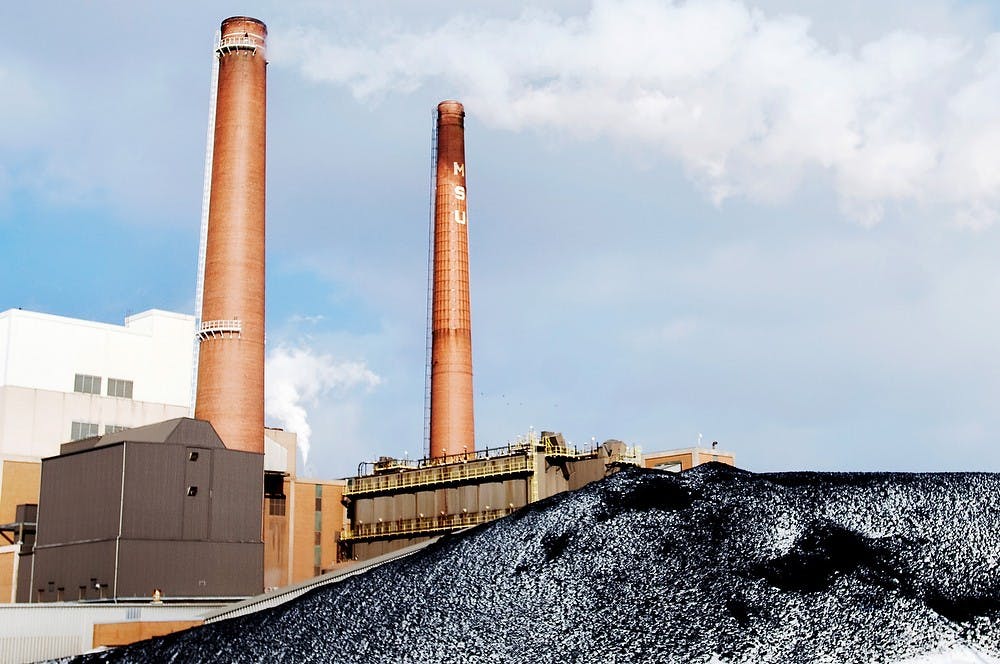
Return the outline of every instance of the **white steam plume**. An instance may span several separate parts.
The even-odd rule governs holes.
[[[302,455],[303,463],[307,463],[311,445],[311,428],[309,424],[307,408],[316,406],[321,398],[330,393],[346,393],[356,388],[371,389],[380,383],[380,377],[369,370],[363,362],[335,362],[329,354],[318,354],[306,347],[279,346],[268,353],[265,368],[265,411],[267,416],[279,422],[282,427],[297,434],[297,442]]]
[[[826,48],[811,34],[808,20],[793,15],[770,16],[738,0],[694,0],[682,3],[645,0],[595,0],[586,16],[570,18],[529,10],[516,19],[488,20],[456,17],[430,31],[381,34],[377,43],[333,42],[317,31],[300,30],[276,44],[275,55],[298,65],[307,77],[348,87],[358,99],[444,82],[481,121],[498,128],[555,131],[586,137],[600,135],[658,150],[679,160],[717,203],[736,195],[767,201],[786,197],[810,172],[829,178],[846,213],[866,225],[880,221],[887,205],[902,203],[943,209],[955,223],[978,229],[997,221],[1000,206],[1000,32],[981,40],[895,31],[857,47]]]

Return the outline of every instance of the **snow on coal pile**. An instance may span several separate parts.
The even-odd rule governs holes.
[[[678,475],[631,468],[582,489],[534,504],[509,517],[441,541],[419,553],[301,597],[274,609],[92,656],[85,661],[255,661],[367,663],[432,662],[1000,662],[1000,474],[755,474],[712,463]]]

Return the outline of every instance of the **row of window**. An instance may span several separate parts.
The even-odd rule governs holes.
[[[99,425],[95,423],[73,421],[71,425],[71,440],[78,440],[99,435]],[[127,429],[129,427],[116,425],[105,425],[104,430],[105,434],[113,433]]]
[[[322,571],[322,543],[323,539],[322,526],[323,507],[322,498],[322,485],[315,485],[315,494],[314,515],[315,519],[314,528],[314,566],[313,571],[315,576],[319,576]],[[269,516],[286,516],[286,497],[273,495],[265,497]]]
[[[93,394],[101,394],[101,389],[102,377],[82,374],[75,374],[74,387],[74,392]],[[107,383],[107,396],[126,398],[132,399],[133,394],[133,381],[124,379],[108,378]]]
[[[322,485],[318,484],[315,487],[315,510],[314,515],[315,519],[314,536],[314,576],[319,576],[322,572],[322,548],[321,544],[322,540],[322,493],[323,489]]]

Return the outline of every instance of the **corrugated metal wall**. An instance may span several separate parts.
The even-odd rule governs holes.
[[[173,605],[145,605],[31,604],[0,605],[0,662],[17,664],[80,654],[92,648],[93,624],[145,620],[196,620],[207,612],[216,611],[223,604]]]
[[[172,597],[229,597],[253,595],[263,590],[263,545],[261,539],[261,514],[263,495],[263,455],[203,446],[193,439],[186,444],[128,442],[44,461],[38,547],[35,552],[34,573],[26,601],[72,601],[82,599],[150,597],[155,587]],[[95,589],[95,582],[103,585],[103,592]],[[121,537],[118,541],[120,508]]]
[[[118,534],[121,493],[121,467],[123,455],[123,445],[115,445],[82,454],[46,459],[43,464],[40,494],[36,546],[40,548],[50,544],[63,543],[85,540],[114,539]]]
[[[254,595],[263,591],[263,545],[259,543],[239,543],[192,541],[122,540],[120,554],[118,596],[128,598],[150,597],[155,588],[160,588],[167,597],[242,597]]]
[[[126,451],[125,470],[124,508],[122,523],[122,538],[180,539],[182,535],[182,521],[186,488],[184,484],[184,474],[186,459],[184,446],[156,443],[142,443],[128,442]],[[85,456],[92,453],[85,453],[78,456]],[[47,465],[43,473],[48,473]],[[122,473],[120,466],[116,472]]]
[[[212,452],[212,496],[210,522],[211,526],[210,539],[214,541],[239,542],[261,542],[263,494],[263,455],[231,450],[219,449]]]

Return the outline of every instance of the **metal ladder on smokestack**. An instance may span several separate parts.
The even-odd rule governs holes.
[[[208,225],[214,146],[214,135],[219,69],[218,51],[221,41],[221,31],[216,31],[212,52],[213,63],[211,81],[205,161],[198,261],[198,270],[195,306],[195,334],[193,340],[193,361],[192,366],[190,416],[194,417],[200,349],[205,266],[206,260]]]
[[[431,174],[429,200],[429,231],[427,269],[428,270],[427,285],[425,356],[424,433],[424,454],[429,457],[431,453],[430,448],[431,374],[432,370],[431,363],[433,338],[432,329],[433,304],[434,254],[436,176],[437,152],[437,110],[435,106],[431,111],[431,131],[430,168]]]

